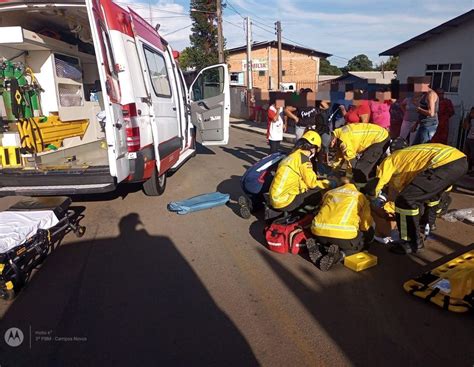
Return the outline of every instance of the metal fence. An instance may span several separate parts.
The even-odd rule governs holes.
[[[230,115],[235,118],[247,119],[250,116],[248,115],[249,111],[247,103],[247,88],[240,86],[230,86],[230,93],[231,111]]]

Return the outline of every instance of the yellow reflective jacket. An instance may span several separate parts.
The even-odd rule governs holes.
[[[270,201],[273,208],[278,209],[288,206],[298,194],[306,192],[309,189],[318,188],[329,188],[329,180],[319,180],[314,172],[312,164],[309,158],[298,149],[280,162],[276,173],[270,188]]]
[[[396,151],[391,155],[383,160],[377,170],[377,177],[379,181],[374,192],[377,196],[385,186],[390,182],[396,191],[400,192],[421,172],[427,169],[431,169],[439,167],[466,156],[462,152],[455,148],[441,144],[433,143],[427,143],[413,146]]]
[[[387,130],[377,125],[370,123],[353,123],[344,126],[333,131],[334,136],[340,140],[340,154],[338,154],[337,158],[333,165],[337,167],[341,164],[343,160],[350,161],[369,147],[374,144],[382,142],[388,138],[389,134]]]
[[[370,204],[366,197],[356,189],[355,185],[349,183],[325,193],[320,211],[313,219],[311,229],[314,235],[342,239],[352,239],[356,237],[359,230],[367,232],[373,221],[371,214]]]

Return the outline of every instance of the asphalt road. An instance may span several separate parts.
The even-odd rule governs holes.
[[[422,271],[424,266],[445,255],[461,249],[474,241],[474,227],[461,223],[449,223],[439,220],[436,238],[428,242],[427,249],[415,256],[400,257],[390,253],[381,245],[373,245],[370,251],[378,256],[380,265],[358,274],[341,266],[328,273],[322,273],[302,256],[282,255],[269,252],[263,245],[263,223],[257,219],[243,220],[235,214],[235,204],[182,216],[170,213],[165,209],[168,202],[216,190],[230,193],[234,200],[238,197],[240,176],[248,166],[267,152],[263,136],[231,129],[231,143],[227,147],[201,148],[199,154],[169,179],[165,195],[155,198],[145,197],[137,186],[121,188],[117,194],[75,198],[75,205],[85,207],[83,224],[87,226],[86,236],[79,240],[70,234],[33,277],[28,285],[12,303],[0,302],[0,311],[3,316],[0,327],[0,366],[91,366],[192,365],[247,366],[252,365],[281,366],[414,366],[429,365],[472,366],[474,362],[474,326],[472,316],[447,312],[406,294],[402,288],[404,282]],[[15,349],[3,342],[4,331],[13,326],[20,328],[26,336],[23,344]],[[453,207],[474,207],[474,197],[455,193]],[[0,208],[5,208],[17,198],[2,198]]]

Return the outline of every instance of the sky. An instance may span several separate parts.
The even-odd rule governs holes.
[[[474,8],[474,0],[399,0],[395,1],[373,0],[221,0],[225,4],[223,29],[227,48],[245,45],[244,17],[250,16],[252,23],[252,41],[275,40],[274,22],[281,20],[283,42],[294,43],[334,55],[329,59],[331,63],[340,66],[346,65],[348,60],[357,54],[366,54],[376,65],[387,58],[377,54]],[[150,4],[153,24],[160,23],[160,33],[178,51],[189,45],[189,39],[191,20],[189,16],[189,0],[117,0],[121,5],[129,4],[146,18],[150,18]]]

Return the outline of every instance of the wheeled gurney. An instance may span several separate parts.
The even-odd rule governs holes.
[[[74,232],[78,238],[85,234],[85,227],[78,224],[82,217],[77,210],[70,209],[71,199],[67,197],[44,197],[42,198],[31,198],[20,201],[5,211],[0,212],[0,297],[8,300],[13,299],[18,290],[26,283],[33,269],[38,266],[57,245],[68,232]]]

